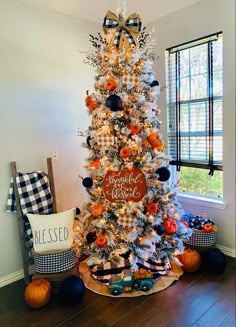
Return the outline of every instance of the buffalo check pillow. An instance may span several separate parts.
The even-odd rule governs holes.
[[[40,252],[58,250],[68,249],[72,246],[73,240],[73,224],[74,218],[76,214],[76,209],[74,208],[60,213],[43,215],[35,214],[27,214],[31,226],[33,237],[33,247],[36,252]]]

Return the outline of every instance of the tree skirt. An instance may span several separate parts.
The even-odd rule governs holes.
[[[145,295],[149,295],[160,291],[165,289],[171,285],[174,281],[178,280],[183,273],[183,270],[178,266],[174,263],[171,263],[171,270],[164,276],[159,277],[155,282],[154,287],[148,291],[147,292],[139,291],[135,291],[128,293],[121,293],[120,295],[116,296],[112,295],[109,290],[108,286],[107,286],[96,280],[91,276],[91,273],[88,266],[87,266],[86,262],[81,262],[79,266],[79,270],[81,278],[82,278],[87,289],[91,290],[95,293],[106,296],[115,297],[135,297]]]

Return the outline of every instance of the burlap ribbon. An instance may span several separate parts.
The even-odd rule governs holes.
[[[136,45],[137,41],[137,38],[141,30],[142,23],[139,15],[135,13],[132,14],[126,19],[125,20],[116,16],[113,12],[109,11],[108,11],[104,19],[103,26],[104,33],[107,34],[109,33],[111,29],[115,29],[114,34],[111,44],[111,45],[117,47],[115,48],[119,48],[123,47],[128,48],[131,44]]]

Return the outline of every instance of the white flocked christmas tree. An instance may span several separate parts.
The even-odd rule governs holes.
[[[166,273],[171,267],[172,260],[177,261],[176,254],[184,253],[182,238],[188,236],[190,231],[181,220],[182,212],[174,191],[169,184],[170,172],[168,168],[170,159],[167,153],[160,130],[158,99],[160,91],[160,86],[152,67],[154,63],[158,58],[154,51],[156,47],[155,42],[142,26],[140,16],[134,13],[125,19],[125,2],[121,0],[116,15],[109,10],[104,18],[103,29],[103,34],[90,35],[90,41],[94,49],[88,52],[85,61],[96,68],[95,76],[94,91],[88,92],[85,101],[91,120],[91,126],[84,133],[86,140],[82,145],[88,149],[88,155],[86,164],[87,176],[83,178],[82,184],[86,189],[89,200],[81,209],[79,221],[79,227],[75,232],[77,255],[86,254],[91,256],[87,264],[92,268],[98,264],[110,263],[119,267],[123,265],[125,260],[133,271],[141,267],[145,267],[145,263],[161,263],[162,274]]]

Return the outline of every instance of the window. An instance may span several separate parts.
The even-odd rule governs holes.
[[[170,164],[175,166],[180,176],[180,191],[190,192],[207,196],[222,197],[223,187],[223,178],[222,174],[223,168],[222,161],[223,153],[222,108],[223,86],[222,49],[222,32],[213,35],[170,48],[166,50],[167,84],[168,142],[168,147],[169,153],[172,158]]]

